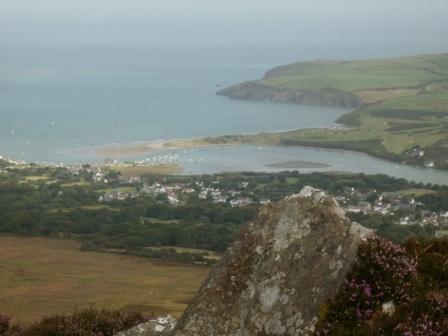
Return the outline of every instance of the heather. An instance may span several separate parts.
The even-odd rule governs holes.
[[[323,336],[355,335],[364,336],[372,335],[397,336],[443,336],[448,335],[448,239],[428,240],[419,240],[412,238],[401,246],[377,237],[369,239],[358,248],[358,261],[351,271],[336,297],[330,300],[322,309],[316,335]]]
[[[11,324],[11,319],[0,315],[0,336],[110,336],[120,331],[126,330],[147,320],[141,314],[134,312],[113,311],[103,310],[88,309],[80,311],[68,316],[58,315],[45,318],[28,327],[22,327]]]

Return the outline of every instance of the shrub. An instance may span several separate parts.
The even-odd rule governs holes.
[[[366,243],[361,245],[358,252],[359,263],[354,270],[354,276],[359,279],[364,279],[370,282],[372,288],[372,292],[376,294],[381,294],[383,301],[392,300],[396,303],[405,302],[409,301],[412,297],[412,289],[416,278],[417,270],[417,261],[413,258],[409,257],[405,248],[383,239],[375,237],[369,239]]]
[[[17,327],[9,328],[9,319],[6,323],[6,328],[2,336],[94,336],[111,336],[121,331],[126,330],[146,321],[146,319],[139,313],[133,312],[111,311],[103,310],[87,309],[73,314],[69,316],[57,315],[45,318],[29,327],[21,330]]]
[[[412,238],[404,245],[410,255],[414,255],[418,261],[418,271],[422,289],[433,289],[448,288],[448,238],[445,238],[433,240],[419,240]]]
[[[322,317],[317,329],[317,335],[348,335],[357,334],[366,321],[370,319],[379,309],[383,303],[392,300],[396,303],[407,303],[413,298],[413,290],[416,277],[416,260],[408,256],[406,249],[381,238],[374,237],[361,244],[358,251],[358,262],[353,268],[338,294],[328,305],[327,313]]]
[[[0,335],[4,335],[9,330],[10,326],[10,318],[2,315],[0,315]]]
[[[12,326],[10,322],[11,322],[11,317],[0,315],[0,336],[21,336],[21,330],[19,326]]]
[[[425,297],[420,298],[411,303],[400,306],[393,315],[382,314],[373,320],[371,324],[366,326],[362,334],[364,335],[421,336],[448,336],[448,296],[441,294],[431,294]]]
[[[317,327],[316,335],[330,335],[334,336],[351,335],[368,336],[372,335],[391,336],[448,336],[448,239],[419,240],[412,238],[401,247],[379,238],[372,238],[360,246],[358,253],[359,259],[336,297],[328,303]],[[391,312],[382,311],[381,306],[388,301],[393,301],[395,309]]]

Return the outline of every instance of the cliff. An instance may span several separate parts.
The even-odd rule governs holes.
[[[333,90],[307,91],[305,90],[280,89],[276,89],[269,86],[253,82],[246,82],[241,84],[235,85],[217,92],[218,95],[226,96],[233,99],[239,99],[259,101],[264,101],[276,103],[288,103],[314,105],[320,105],[355,108],[361,107],[363,103],[361,99],[352,93]]]

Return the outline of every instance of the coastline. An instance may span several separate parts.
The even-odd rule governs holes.
[[[420,79],[423,83],[410,87],[407,77],[401,78],[399,73],[393,73],[393,80],[401,80],[398,85],[387,76],[377,78],[380,83],[372,88],[366,77],[372,70],[374,75],[378,65],[377,60],[363,60],[361,61],[340,61],[328,63],[324,61],[304,62],[274,68],[268,71],[262,79],[235,85],[221,90],[215,94],[229,97],[227,98],[304,105],[314,105],[352,108],[351,112],[345,113],[332,123],[336,126],[291,129],[248,133],[215,135],[203,137],[171,139],[164,141],[152,141],[105,145],[100,147],[91,147],[92,152],[98,160],[109,162],[117,160],[142,160],[145,154],[153,154],[161,151],[202,148],[209,146],[232,145],[262,145],[317,148],[340,150],[366,154],[372,157],[412,167],[448,170],[448,139],[446,131],[448,124],[447,110],[448,98],[448,85],[442,93],[427,94],[436,90],[428,85],[440,79],[431,72],[430,82]],[[411,72],[417,70],[426,71],[427,66],[437,66],[433,61],[448,59],[448,55],[433,55],[407,58],[386,59],[381,62],[387,69],[404,68]],[[357,80],[353,83],[344,81],[344,74],[353,62],[353,74]],[[329,63],[338,70],[328,78],[338,79],[335,84],[323,75]],[[315,80],[312,85],[306,80],[307,76]],[[149,163],[147,159],[135,163]],[[158,157],[154,162],[162,162]],[[306,73],[301,72],[303,68],[307,69]],[[361,63],[363,71],[358,70]]]
[[[328,61],[321,60],[308,62],[298,62],[269,69],[262,78],[237,84],[221,90],[216,94],[233,99],[264,101],[275,103],[307,104],[336,107],[340,106],[351,107],[355,110],[342,116],[335,121],[354,128],[348,132],[317,131],[313,134],[304,129],[278,135],[279,144],[350,150],[363,153],[393,162],[419,167],[435,168],[444,170],[448,169],[448,137],[446,131],[448,124],[447,114],[448,86],[438,86],[439,81],[448,81],[448,69],[442,61],[448,60],[448,53],[405,57],[378,60]],[[387,76],[377,72],[379,68],[384,70]],[[353,80],[347,80],[347,73],[351,75]]]
[[[186,149],[201,148],[221,146],[258,145],[286,147],[301,147],[322,149],[361,154],[391,163],[402,164],[412,168],[432,170],[447,171],[447,169],[436,167],[428,167],[416,164],[407,163],[395,158],[380,155],[367,151],[363,151],[330,144],[318,144],[314,142],[310,142],[295,140],[295,144],[289,144],[285,139],[298,132],[320,130],[324,129],[331,130],[335,130],[331,126],[324,128],[316,128],[302,129],[280,132],[264,132],[252,134],[232,135],[224,135],[213,137],[182,139],[176,139],[159,142],[143,142],[109,146],[97,150],[97,153],[104,159],[111,158],[107,155],[117,155],[117,159],[122,159],[134,155],[149,154],[158,151]],[[299,167],[303,169],[309,167]],[[287,161],[278,163],[282,164]],[[349,125],[346,129],[350,129]]]
[[[176,139],[159,142],[147,142],[129,143],[99,147],[93,151],[100,159],[121,159],[132,156],[145,154],[157,151],[175,149],[183,149],[203,146],[207,145],[199,139],[193,138],[191,139]]]
[[[251,132],[236,134],[225,134],[205,137],[183,138],[173,139],[162,141],[142,141],[130,143],[107,145],[95,148],[94,152],[100,159],[122,159],[136,155],[148,154],[156,151],[200,148],[209,146],[226,145],[243,145],[248,144],[259,145],[283,145],[272,140],[269,140],[270,137],[275,138],[283,134],[289,134],[305,130],[352,130],[351,126],[340,124],[336,122],[334,125],[327,127],[314,127],[310,128],[279,130],[271,131]],[[264,142],[260,140],[261,137],[267,138]],[[319,146],[314,147],[319,148]]]
[[[317,148],[306,150],[307,146],[259,145],[251,143],[241,144],[206,144],[202,142],[201,149],[197,147],[197,141],[189,141],[189,146],[195,148],[162,152],[156,151],[146,156],[124,160],[106,160],[102,163],[88,165],[93,169],[104,172],[111,171],[119,171],[122,175],[130,178],[143,175],[206,175],[237,171],[242,172],[277,172],[297,170],[302,174],[310,174],[317,172],[332,174],[350,174],[385,175],[425,184],[446,185],[448,171],[444,170],[418,167],[395,163],[371,156],[365,153],[348,150]],[[19,166],[8,164],[3,168],[8,169],[34,167],[65,167],[69,169],[80,169],[82,164],[34,164],[30,163]],[[184,139],[182,145],[186,148],[187,143]],[[208,157],[208,159],[201,159],[201,157]],[[330,165],[324,167],[320,165]],[[249,159],[253,156],[254,160]]]
[[[170,175],[181,174],[183,171],[183,167],[176,163],[151,163],[143,161],[119,162],[114,160],[110,162],[96,163],[90,163],[87,165],[108,171],[113,170],[119,171],[124,176],[130,177],[144,175],[142,174],[159,175]],[[52,163],[38,163],[13,160],[0,156],[0,174],[3,169],[14,168],[41,167],[61,167],[74,168],[82,166],[83,163],[72,164]]]
[[[421,165],[404,162],[397,157],[389,157],[372,152],[349,148],[330,143],[318,143],[311,141],[297,139],[296,136],[304,132],[316,132],[324,130],[333,131],[347,131],[353,128],[349,125],[337,124],[338,126],[281,131],[271,131],[255,133],[237,134],[216,136],[200,138],[182,138],[163,141],[154,141],[130,143],[107,145],[94,149],[95,155],[104,162],[93,165],[97,166],[123,168],[124,167],[134,167],[144,169],[148,173],[159,174],[177,174],[182,173],[183,169],[181,165],[173,163],[152,164],[139,159],[126,162],[126,158],[141,155],[162,151],[201,148],[221,146],[255,145],[263,145],[285,147],[304,147],[320,149],[338,150],[345,152],[350,152],[367,155],[374,158],[394,163],[402,164],[414,168],[433,170],[448,171],[439,167],[426,167]],[[318,162],[313,162],[318,166],[310,165],[300,165],[296,167],[282,166],[283,164],[296,161],[301,163],[301,159],[274,163],[273,165],[267,163],[266,168],[305,169],[323,168],[322,163]],[[34,163],[28,162],[9,160],[3,157],[3,160],[11,163],[25,165]],[[72,166],[75,164],[67,164],[67,166]],[[296,139],[291,142],[291,137]],[[47,166],[52,164],[41,164]]]

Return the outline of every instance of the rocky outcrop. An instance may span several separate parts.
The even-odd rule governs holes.
[[[169,315],[165,317],[160,317],[156,319],[153,319],[143,324],[137,326],[129,330],[117,334],[114,336],[151,336],[166,335],[173,331],[174,328],[177,322]]]
[[[361,107],[363,103],[360,98],[350,92],[330,91],[312,91],[290,90],[277,90],[265,85],[254,82],[247,82],[221,90],[216,94],[221,95],[234,99],[240,99],[260,101],[265,101],[277,103],[289,103],[315,105],[321,105],[356,108]]]
[[[256,220],[245,227],[238,239],[215,268],[192,302],[179,322],[174,332],[175,336],[270,335],[307,335],[313,330],[319,315],[319,310],[327,299],[335,295],[356,258],[357,245],[369,231],[349,221],[335,200],[321,191],[306,187],[301,193],[287,198],[277,204],[264,206],[261,210]]]
[[[313,331],[321,309],[327,300],[336,295],[348,271],[356,260],[357,249],[360,242],[371,232],[350,221],[334,199],[320,190],[306,187],[298,194],[286,198],[276,204],[270,204],[263,207],[254,221],[243,228],[238,239],[215,267],[173,330],[166,329],[161,335],[179,336],[207,336],[308,335]],[[151,330],[143,334],[126,334],[130,336],[139,335],[160,335],[160,333]]]

